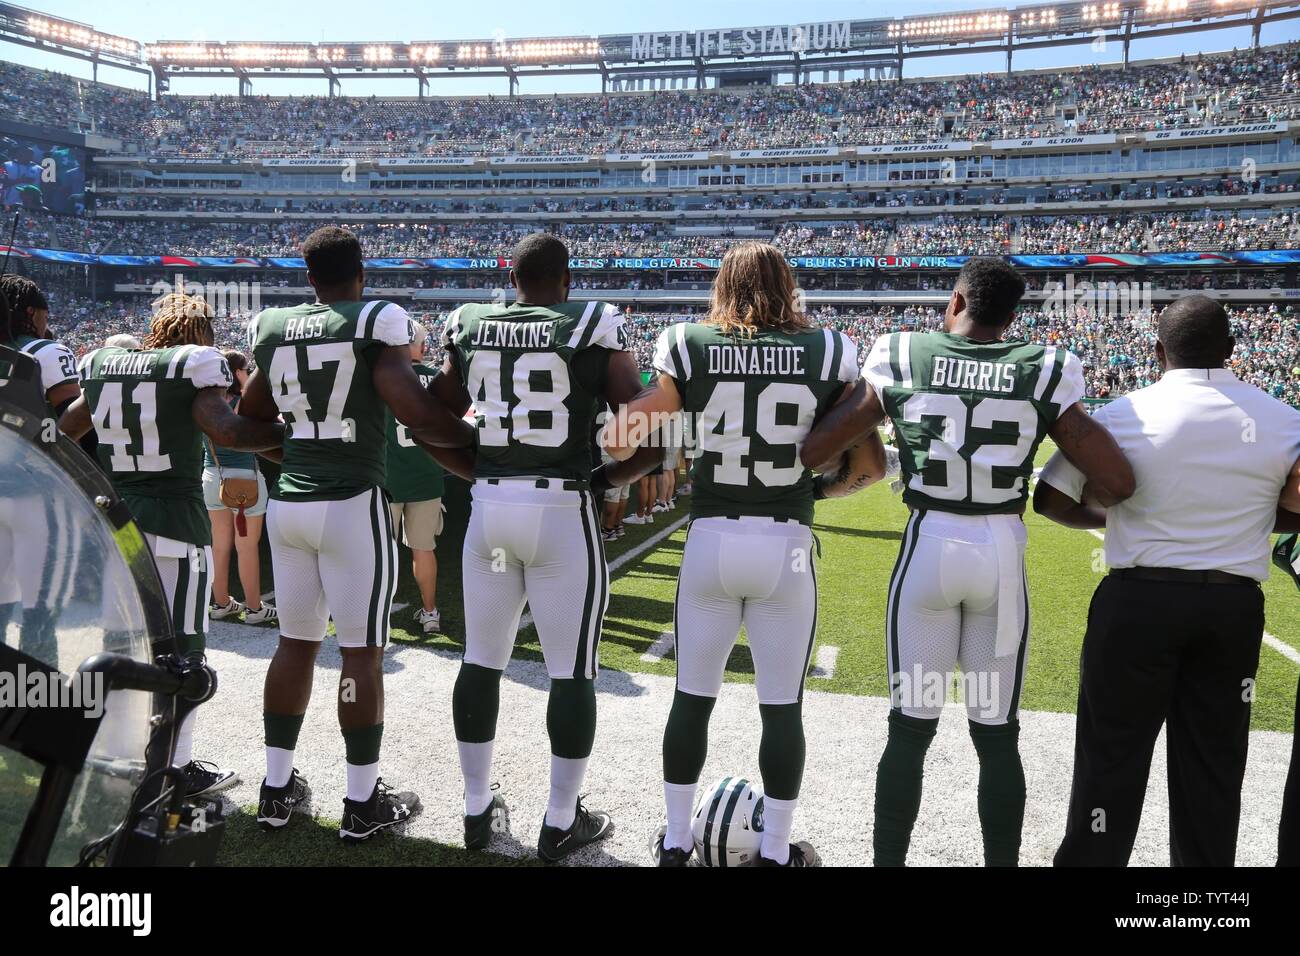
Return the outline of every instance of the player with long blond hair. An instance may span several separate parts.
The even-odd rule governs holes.
[[[757,865],[816,866],[820,860],[810,843],[790,844],[806,753],[801,712],[804,678],[815,641],[817,597],[812,523],[815,499],[857,491],[884,476],[884,449],[877,436],[870,436],[844,456],[835,470],[816,477],[799,462],[800,446],[815,421],[837,400],[858,374],[855,343],[843,333],[812,327],[801,309],[793,273],[781,252],[767,243],[743,242],[727,252],[715,281],[709,314],[702,323],[677,323],[660,334],[654,359],[658,382],[621,410],[603,443],[614,459],[625,459],[642,440],[658,440],[657,423],[684,410],[695,439],[691,512],[674,609],[677,686],[664,737],[663,754],[667,825],[655,839],[651,850],[659,866],[685,866],[693,852],[692,811],[707,749],[708,725],[732,648],[743,625],[753,655],[762,729],[759,763],[764,785],[764,830]]]

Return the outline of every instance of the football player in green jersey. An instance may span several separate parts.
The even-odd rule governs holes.
[[[387,414],[387,489],[390,496],[394,530],[400,528],[405,543],[411,549],[413,575],[421,594],[421,606],[414,611],[415,622],[425,634],[440,630],[441,620],[436,601],[437,572],[436,543],[443,526],[443,469],[428,453],[418,446],[405,426],[389,410]],[[410,351],[413,367],[422,386],[427,387],[438,371],[423,364],[428,329],[422,324],[412,321]]]
[[[816,477],[799,460],[799,448],[815,420],[839,399],[858,374],[856,343],[843,333],[812,327],[797,306],[794,274],[780,251],[769,244],[745,241],[729,249],[716,276],[709,315],[703,322],[673,324],[660,335],[654,352],[658,384],[629,403],[606,432],[605,447],[618,460],[630,454],[639,435],[654,436],[656,418],[687,412],[698,447],[692,470],[691,522],[685,545],[674,608],[677,685],[663,741],[664,790],[668,821],[651,846],[659,866],[686,866],[693,850],[692,815],[700,773],[706,759],[709,718],[723,682],[726,662],[743,626],[752,652],[762,728],[759,762],[764,786],[764,831],[757,865],[803,867],[820,865],[811,844],[789,842],[803,774],[805,747],[801,710],[804,680],[815,639],[817,599],[812,524],[815,499],[861,489],[884,476],[884,447],[877,434],[868,433],[842,469]]]
[[[956,668],[960,667],[970,731],[980,764],[978,802],[986,865],[1017,864],[1025,801],[1024,776],[1018,750],[1018,710],[1029,637],[1029,606],[1024,574],[1025,527],[1022,521],[1036,449],[1047,435],[1088,478],[1093,499],[1108,506],[1133,494],[1134,474],[1110,434],[1090,418],[1080,402],[1084,392],[1081,362],[1065,349],[1002,339],[1026,287],[1022,278],[1001,259],[973,258],[963,266],[948,304],[942,333],[894,332],[877,339],[852,393],[813,429],[801,453],[805,463],[829,458],[889,417],[895,426],[905,487],[902,498],[911,511],[888,590],[886,637],[891,709],[887,744],[877,771],[874,840],[875,865],[903,865],[920,803],[923,763]]]
[[[506,821],[505,800],[490,791],[491,761],[498,714],[499,682],[512,653],[525,601],[531,609],[551,682],[548,722],[552,750],[550,795],[538,843],[538,855],[551,863],[609,833],[609,814],[584,808],[578,798],[595,735],[597,651],[608,595],[608,579],[596,506],[607,486],[625,484],[652,467],[651,456],[639,456],[626,464],[594,466],[590,438],[597,412],[629,401],[642,387],[620,310],[603,302],[569,302],[569,251],[558,238],[541,232],[523,238],[515,248],[510,276],[517,298],[511,305],[463,305],[448,317],[442,335],[448,355],[434,386],[461,415],[473,403],[478,436],[471,515],[462,559],[466,645],[453,697],[453,714],[465,789],[465,840],[468,848],[483,848]]]
[[[34,560],[14,561],[14,550],[7,548],[0,552],[0,629],[22,607],[19,649],[35,657],[53,663],[51,652],[55,646],[55,610],[66,601],[74,585],[77,571],[76,554],[69,552],[56,561]],[[0,342],[31,356],[38,365],[40,387],[55,415],[61,414],[80,394],[75,358],[67,347],[51,339],[48,325],[49,305],[38,285],[33,280],[13,274],[0,275],[0,295],[11,318],[0,326]],[[50,541],[52,528],[59,522],[54,502],[33,496],[13,498],[5,502],[7,532],[28,554],[44,555]]]
[[[397,552],[386,486],[385,405],[408,429],[414,441],[460,449],[472,445],[474,431],[421,386],[410,361],[409,316],[399,305],[381,300],[363,301],[365,278],[361,246],[354,234],[333,226],[312,232],[301,247],[317,301],[293,307],[264,309],[249,325],[250,342],[258,369],[246,386],[238,414],[269,421],[282,414],[287,427],[279,482],[272,491],[267,516],[281,634],[265,683],[264,712],[267,770],[260,794],[258,821],[266,830],[284,826],[307,793],[306,781],[293,769],[293,755],[312,688],[316,656],[332,616],[342,659],[338,716],[345,744],[347,785],[339,834],[342,839],[363,840],[384,828],[400,824],[421,808],[415,793],[395,791],[380,780],[378,768],[384,720],[382,663],[396,578]]]
[[[84,392],[62,414],[58,427],[75,440],[93,428],[97,431],[99,461],[147,537],[169,602],[179,654],[201,656],[205,648],[210,596],[211,532],[201,490],[204,435],[218,446],[256,452],[280,447],[284,432],[282,425],[241,419],[229,407],[224,396],[233,379],[223,355],[213,347],[212,310],[201,298],[172,293],[158,300],[143,351],[104,347],[84,355],[79,366]],[[186,770],[191,797],[237,783],[235,774],[191,757],[195,710],[182,724],[175,743],[173,764]]]

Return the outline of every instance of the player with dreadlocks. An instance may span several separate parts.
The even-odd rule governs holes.
[[[179,654],[201,656],[205,647],[210,596],[211,530],[201,489],[204,434],[217,446],[258,453],[282,447],[284,426],[240,417],[233,412],[224,396],[233,379],[224,356],[213,347],[212,309],[199,297],[173,293],[156,300],[153,320],[142,350],[107,347],[86,354],[79,366],[84,393],[60,416],[60,429],[76,440],[93,427],[98,432],[98,459],[149,541],[170,605]],[[192,758],[193,712],[178,733],[173,764],[187,772],[190,797],[236,784],[236,774]]]
[[[6,301],[10,314],[9,322],[0,325],[0,344],[6,344],[33,357],[39,365],[41,387],[50,405],[59,414],[79,395],[75,357],[67,347],[49,338],[49,303],[35,281],[15,274],[0,275],[0,293]]]

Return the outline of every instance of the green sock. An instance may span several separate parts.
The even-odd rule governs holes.
[[[765,795],[777,800],[796,800],[799,795],[805,759],[805,740],[801,712],[801,701],[789,704],[760,704],[759,708],[762,722],[762,732],[759,755],[759,764]]]
[[[590,756],[594,741],[596,722],[596,700],[593,680],[584,678],[552,679],[547,711],[547,727],[553,756],[582,761]]]
[[[876,781],[873,844],[875,866],[905,866],[911,833],[920,807],[925,754],[937,730],[937,719],[924,719],[908,717],[896,711],[891,711],[888,720],[888,740],[877,769]]]
[[[291,751],[296,750],[296,745],[304,719],[305,714],[286,715],[263,712],[265,746]]]
[[[345,744],[345,759],[349,765],[365,766],[378,763],[381,747],[384,723],[381,722],[373,726],[341,729]]]
[[[485,743],[494,740],[499,710],[499,689],[502,672],[473,664],[462,663],[453,690],[453,718],[456,740],[466,743]]]
[[[665,731],[662,745],[664,780],[670,784],[696,785],[707,755],[709,722],[716,698],[694,695],[676,690]]]
[[[978,810],[983,835],[986,866],[1017,866],[1026,800],[1026,783],[1018,748],[1019,721],[1012,720],[1007,725],[985,725],[969,722],[970,731],[979,761]]]

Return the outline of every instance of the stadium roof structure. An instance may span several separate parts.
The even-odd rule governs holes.
[[[1257,47],[1262,25],[1300,17],[1300,2],[1289,0],[1100,0],[981,9],[901,17],[611,35],[465,40],[410,39],[385,42],[274,42],[167,40],[145,43],[99,31],[90,26],[0,2],[0,40],[88,60],[151,75],[160,92],[168,89],[170,77],[238,77],[241,93],[251,92],[252,77],[325,77],[334,96],[346,76],[415,78],[424,96],[430,79],[471,75],[507,78],[513,95],[522,76],[601,75],[603,88],[639,86],[645,81],[704,87],[708,78],[745,80],[790,73],[798,82],[815,71],[876,70],[879,77],[901,77],[907,59],[961,53],[1005,53],[1008,72],[1016,51],[1106,41],[1120,44],[1126,66],[1132,41],[1229,27],[1250,27]]]

